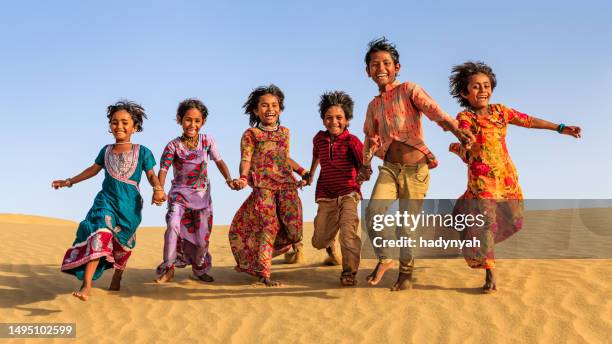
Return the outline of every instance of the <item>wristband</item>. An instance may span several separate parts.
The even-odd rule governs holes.
[[[154,186],[153,189],[153,191],[163,191],[163,187],[161,186]]]
[[[558,125],[557,132],[561,134],[563,131],[563,130],[566,126],[565,124],[561,123]]]
[[[245,175],[241,175],[239,179],[241,180],[248,181],[247,176]]]

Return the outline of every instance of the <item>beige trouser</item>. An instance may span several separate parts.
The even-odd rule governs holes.
[[[359,195],[355,193],[332,199],[323,199],[318,201],[318,208],[316,216],[314,220],[314,231],[312,239],[312,246],[319,249],[335,246],[335,235],[339,233],[340,248],[341,250],[343,272],[357,273],[360,261],[361,241],[359,234],[359,221],[357,207],[359,200]]]
[[[391,163],[385,161],[383,165],[379,167],[379,174],[374,187],[371,198],[366,210],[366,217],[368,232],[371,240],[377,237],[387,240],[403,237],[411,238],[414,234],[407,227],[397,226],[394,232],[390,227],[377,232],[373,228],[373,216],[379,214],[386,214],[390,206],[399,199],[399,212],[420,213],[429,185],[429,170],[427,164],[405,164]],[[400,272],[408,273],[412,272],[414,265],[414,259],[411,247],[400,247]],[[391,259],[391,249],[387,247],[374,247],[374,251],[378,258],[385,261]]]

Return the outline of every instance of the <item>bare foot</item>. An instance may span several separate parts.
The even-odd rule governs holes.
[[[357,281],[354,274],[350,272],[344,272],[341,274],[340,281],[342,286],[355,286],[357,283]]]
[[[398,275],[398,279],[397,280],[391,289],[391,291],[396,291],[407,290],[412,288],[412,273],[401,273],[401,271]]]
[[[383,276],[386,271],[390,269],[394,266],[394,260],[390,260],[386,263],[385,263],[381,261],[378,262],[375,268],[370,275],[367,276],[367,282],[371,285],[376,285],[379,283]]]
[[[284,257],[285,259],[285,263],[288,264],[299,264],[304,262],[304,257],[303,250],[300,246],[300,248],[296,248],[291,252],[287,252]]]
[[[338,260],[337,256],[334,251],[331,247],[327,247],[326,250],[326,251],[328,255],[324,260],[323,263],[323,265],[330,266],[335,266],[340,265],[340,261]]]
[[[200,281],[210,283],[210,282],[214,282],[214,278],[211,276],[207,274],[204,274],[200,276],[194,275],[193,274],[193,278]]]
[[[154,282],[162,284],[163,283],[171,282],[173,280],[174,276],[174,268],[171,268],[169,269],[156,279],[155,278]]]
[[[121,270],[115,269],[110,285],[108,289],[111,291],[118,291],[120,290],[120,286],[123,270]]]
[[[82,286],[80,290],[72,292],[72,295],[83,301],[87,301],[89,297],[90,289],[90,287],[88,287]]]
[[[495,277],[492,269],[486,269],[485,279],[485,283],[482,288],[483,288],[483,293],[487,294],[494,293],[497,291]]]
[[[259,282],[263,283],[266,287],[277,287],[282,286],[282,283],[278,281],[274,281],[269,278],[264,277],[260,277]]]

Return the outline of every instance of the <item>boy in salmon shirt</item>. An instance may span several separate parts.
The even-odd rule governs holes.
[[[366,209],[366,222],[371,241],[378,237],[388,239],[390,229],[379,231],[373,229],[373,219],[375,215],[385,214],[393,202],[400,199],[400,210],[414,214],[420,212],[429,186],[429,169],[436,167],[438,163],[435,157],[425,144],[420,114],[424,114],[431,120],[436,122],[445,131],[451,131],[467,148],[473,140],[473,135],[468,131],[459,129],[455,120],[442,110],[438,104],[417,84],[410,82],[400,83],[396,78],[400,70],[399,54],[394,45],[383,37],[369,43],[369,49],[365,57],[366,73],[377,85],[380,93],[369,103],[364,125],[365,141],[363,166],[357,180],[368,180],[371,174],[371,161],[374,154],[385,162],[379,168],[379,174]],[[414,259],[410,247],[400,247],[400,266],[398,278],[391,290],[396,291],[411,288],[412,273],[414,265]],[[367,279],[372,286],[378,284],[386,271],[395,266],[388,247],[379,247],[373,246],[379,262]],[[406,227],[397,226],[395,233],[396,237],[410,237],[411,233]]]

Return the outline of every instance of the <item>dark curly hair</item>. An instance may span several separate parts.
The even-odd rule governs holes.
[[[202,119],[205,120],[208,115],[208,111],[207,107],[203,103],[203,102],[198,99],[193,98],[189,98],[182,101],[179,105],[177,109],[176,119],[177,123],[181,124],[183,118],[188,110],[195,109],[199,110],[202,115]]]
[[[452,68],[452,73],[449,79],[450,94],[458,101],[460,105],[466,108],[470,107],[469,101],[461,96],[466,93],[471,76],[481,73],[485,75],[489,78],[491,85],[491,90],[494,90],[497,84],[496,77],[491,67],[480,61],[473,62],[472,60],[459,65],[457,65]]]
[[[245,114],[249,115],[249,123],[251,127],[257,126],[260,122],[258,117],[255,113],[256,108],[257,109],[260,97],[267,94],[270,94],[274,96],[278,99],[280,110],[283,111],[284,109],[284,95],[280,88],[273,84],[266,86],[262,86],[258,87],[251,92],[247,100],[242,107],[245,111]]]
[[[346,93],[342,91],[331,91],[323,94],[320,99],[319,106],[319,110],[321,119],[325,119],[325,113],[333,106],[340,106],[344,112],[345,116],[347,120],[351,120],[353,117],[353,109],[354,103],[351,97]]]
[[[124,99],[119,101],[114,104],[107,107],[107,117],[109,121],[109,125],[112,122],[112,118],[115,113],[122,110],[127,111],[130,115],[134,123],[134,126],[137,132],[141,132],[143,129],[143,122],[147,117],[144,108],[140,105],[134,102]]]
[[[384,36],[373,40],[368,43],[368,50],[365,56],[365,60],[366,66],[369,66],[372,54],[379,51],[388,52],[391,56],[395,64],[400,63],[400,58],[399,53],[396,48],[394,44],[390,42]]]

